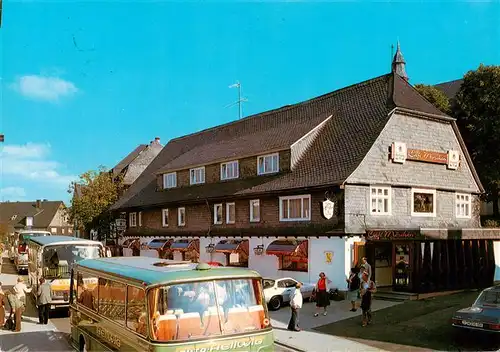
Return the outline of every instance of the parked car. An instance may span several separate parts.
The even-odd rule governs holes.
[[[265,298],[270,310],[278,310],[284,303],[289,303],[291,298],[291,294],[296,285],[297,285],[298,281],[292,278],[282,278],[278,279],[264,278],[263,280],[264,294]],[[302,283],[301,291],[304,300],[308,300],[312,297],[315,286],[314,284],[306,283]]]
[[[209,262],[207,264],[211,266],[218,267],[223,267],[224,265],[222,263],[214,261]]]
[[[479,331],[496,332],[500,332],[500,286],[495,286],[483,290],[478,296],[475,302],[470,307],[458,310],[452,317],[452,326],[463,329]]]

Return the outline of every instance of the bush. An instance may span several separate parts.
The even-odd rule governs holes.
[[[495,228],[500,227],[500,221],[489,219],[484,221],[484,227],[491,228]]]

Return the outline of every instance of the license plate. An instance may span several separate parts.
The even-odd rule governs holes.
[[[483,328],[483,323],[470,321],[464,320],[462,320],[462,325],[467,326],[475,327],[479,328]]]
[[[51,305],[51,309],[54,310],[55,309],[55,305]]]

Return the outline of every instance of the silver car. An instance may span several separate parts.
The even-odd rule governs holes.
[[[264,294],[266,301],[270,310],[277,310],[285,303],[290,302],[291,294],[298,282],[298,281],[292,278],[284,278],[276,279],[264,278],[263,280]],[[304,300],[310,300],[313,294],[314,288],[315,290],[315,285],[307,283],[302,283],[301,292]]]
[[[500,332],[500,286],[495,286],[483,290],[479,295],[471,307],[458,310],[452,317],[452,325],[457,328],[480,331],[495,332]]]

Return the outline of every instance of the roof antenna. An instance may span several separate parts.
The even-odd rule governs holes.
[[[248,102],[248,99],[242,97],[241,94],[241,85],[239,81],[236,81],[236,83],[229,86],[229,88],[238,88],[238,100],[235,102],[225,106],[225,108],[228,108],[237,104],[238,104],[239,110],[239,118],[240,120],[243,116],[242,109],[242,103],[244,102]]]

